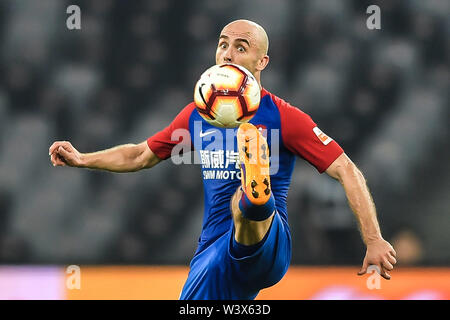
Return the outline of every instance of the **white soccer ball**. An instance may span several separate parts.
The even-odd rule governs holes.
[[[204,72],[196,84],[194,91],[194,102],[199,113],[205,121],[217,127],[228,128],[234,128],[250,120],[258,110],[260,102],[260,93],[261,89],[255,77],[244,67],[234,64],[224,64],[213,66]]]

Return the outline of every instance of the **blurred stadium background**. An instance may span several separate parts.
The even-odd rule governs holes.
[[[176,166],[168,160],[151,170],[129,174],[116,174],[69,168],[52,168],[47,149],[54,140],[68,140],[82,152],[90,152],[130,142],[139,143],[167,125],[183,106],[190,102],[195,81],[206,68],[213,65],[217,37],[223,26],[234,19],[245,18],[259,22],[269,34],[271,62],[262,76],[262,83],[269,90],[309,113],[325,132],[336,139],[364,172],[376,203],[383,235],[397,250],[399,262],[390,282],[382,281],[382,290],[367,291],[365,278],[356,276],[366,251],[340,185],[299,159],[293,176],[288,205],[293,241],[292,266],[283,280],[273,288],[262,291],[259,298],[276,299],[450,299],[450,174],[449,121],[450,3],[446,0],[377,1],[343,0],[177,1],[173,0],[119,1],[1,0],[0,5],[0,251],[0,299],[61,299],[94,298],[177,299],[200,233],[203,205],[200,169],[197,165]],[[70,265],[81,265],[82,290],[67,290],[65,268]],[[366,7],[375,3],[381,7],[381,30],[368,30]],[[73,3],[81,8],[81,31],[66,28],[67,7]]]

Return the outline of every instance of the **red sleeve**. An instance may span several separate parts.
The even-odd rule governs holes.
[[[319,173],[323,173],[344,151],[339,144],[322,132],[310,116],[281,99],[271,94],[272,99],[279,108],[281,121],[281,133],[283,144],[293,153],[305,159],[317,169]]]
[[[164,160],[170,157],[173,149],[175,145],[182,143],[187,145],[192,146],[192,142],[190,138],[189,129],[189,119],[192,112],[195,108],[195,104],[192,102],[185,107],[166,128],[155,134],[147,139],[147,144],[150,149],[155,153],[157,157]],[[175,140],[172,140],[172,135],[176,129],[184,129],[184,135],[182,131],[181,131],[174,136]]]

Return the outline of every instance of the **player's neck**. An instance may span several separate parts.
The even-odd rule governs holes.
[[[260,74],[261,73],[256,73],[255,75],[254,73],[255,79],[256,79],[258,83],[260,88],[262,89],[263,87],[261,83]]]

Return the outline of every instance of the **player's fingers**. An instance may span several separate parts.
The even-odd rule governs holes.
[[[391,276],[387,270],[384,269],[386,268],[381,267],[381,273],[380,273],[383,278],[387,280],[390,280],[391,278]]]
[[[74,154],[70,149],[69,151],[67,150],[62,146],[60,146],[57,150],[58,156],[60,160],[65,164],[63,165],[70,165],[73,163],[74,159]]]
[[[55,153],[52,153],[51,157],[51,161],[54,167],[55,166],[61,166],[65,164],[57,153],[58,152],[53,152]]]
[[[60,141],[57,141],[53,143],[49,148],[49,155],[51,155],[60,145]]]
[[[368,264],[366,260],[364,260],[363,265],[359,272],[356,274],[361,275],[362,275],[366,274],[368,266]]]
[[[57,166],[66,166],[67,165],[66,162],[60,159],[58,159],[57,162]]]
[[[51,155],[54,157],[52,162],[53,166],[65,166],[66,164],[64,160],[60,155],[56,152]]]
[[[62,141],[61,143],[61,147],[62,146],[67,150],[71,151],[73,148],[73,147],[70,142],[66,141]]]
[[[390,254],[388,252],[387,257],[388,261],[393,265],[395,265],[397,262],[396,258]]]
[[[57,165],[64,166],[67,164],[66,159],[62,154],[57,151],[56,153],[55,151],[56,157]]]
[[[53,166],[56,166],[57,165],[56,160],[56,155],[57,157],[56,153],[52,153],[50,156],[50,160]]]
[[[385,269],[389,271],[393,270],[393,265],[389,262],[387,258],[383,258],[382,261],[382,265]]]
[[[66,149],[64,148],[66,147],[60,146],[57,150],[58,154],[62,156],[67,159],[68,158],[70,157],[71,153],[71,152]]]
[[[392,247],[391,250],[389,252],[395,259],[396,257],[396,252]]]
[[[67,150],[72,150],[73,147],[70,142],[66,141],[56,141],[50,146],[49,151],[49,155],[51,155],[54,151],[59,149],[59,147],[63,147]]]

